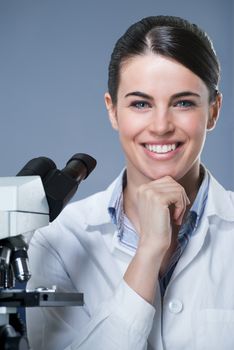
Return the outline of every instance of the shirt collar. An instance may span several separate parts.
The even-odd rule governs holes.
[[[120,174],[117,179],[116,182],[109,204],[108,209],[111,219],[114,224],[116,224],[118,231],[119,234],[123,232],[124,219],[123,204],[123,190],[126,184],[126,169],[124,169]]]
[[[203,179],[197,194],[194,202],[191,208],[190,207],[190,212],[196,213],[196,217],[195,228],[197,227],[203,214],[208,195],[210,179],[210,175],[206,169],[202,164],[201,167],[201,171],[203,174]]]

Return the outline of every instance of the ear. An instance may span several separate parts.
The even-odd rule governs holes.
[[[109,119],[113,128],[113,129],[118,130],[118,126],[117,115],[116,106],[113,104],[112,99],[109,93],[107,91],[104,96],[105,102],[109,117]]]
[[[209,109],[209,118],[207,124],[207,130],[209,130],[209,131],[215,128],[216,124],[217,120],[218,121],[220,109],[221,109],[222,101],[222,94],[218,92],[218,93],[214,102],[211,103]]]

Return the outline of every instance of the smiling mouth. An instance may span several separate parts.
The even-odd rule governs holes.
[[[157,153],[158,154],[162,154],[171,152],[175,150],[181,143],[173,143],[171,144],[161,144],[163,145],[155,144],[144,144],[144,147],[151,152]]]

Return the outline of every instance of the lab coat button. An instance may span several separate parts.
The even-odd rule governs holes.
[[[181,301],[179,300],[172,300],[171,302],[170,300],[168,307],[169,307],[169,311],[172,313],[176,314],[181,312],[183,308],[183,305]]]

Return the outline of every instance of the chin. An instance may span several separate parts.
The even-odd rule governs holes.
[[[178,173],[179,172],[174,169],[167,169],[160,167],[158,167],[157,172],[155,168],[155,170],[145,172],[147,177],[148,177],[153,180],[156,180],[166,176],[169,176],[173,178],[178,180],[180,177]]]

